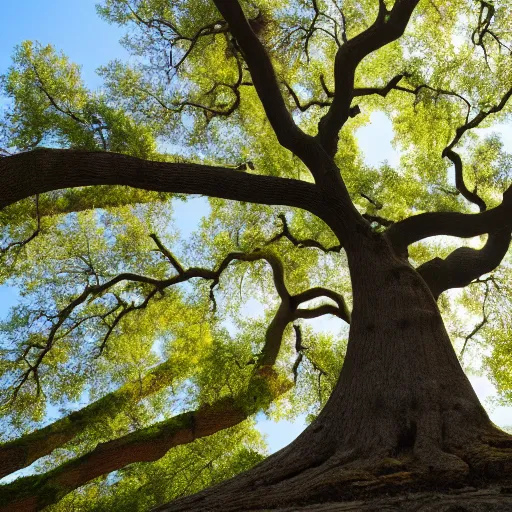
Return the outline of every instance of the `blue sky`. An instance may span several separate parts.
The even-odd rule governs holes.
[[[101,81],[95,73],[95,69],[115,58],[126,59],[127,53],[118,42],[123,33],[119,28],[109,25],[98,17],[95,10],[96,0],[26,0],[22,1],[4,0],[2,4],[2,29],[0,33],[0,75],[6,71],[10,63],[10,57],[15,46],[27,39],[36,40],[43,44],[50,43],[63,52],[74,62],[81,65],[84,81],[91,89],[101,85]],[[376,114],[372,119],[372,124],[362,129],[358,134],[361,145],[366,151],[367,163],[375,165],[387,159],[392,165],[397,162],[398,156],[391,146],[392,131],[390,122],[382,114]],[[285,445],[305,427],[301,419],[293,424],[288,422],[273,423],[260,416],[259,426],[267,434],[271,452]],[[176,214],[177,222],[185,236],[194,229],[202,215],[207,212],[206,200],[194,199],[190,204],[178,203]],[[16,303],[16,292],[5,287],[0,287],[0,319],[10,306]],[[494,390],[487,380],[482,378],[471,379],[481,397],[493,396]],[[500,407],[492,418],[499,424],[505,424],[510,411]]]
[[[82,66],[84,80],[92,89],[101,83],[95,73],[95,69],[113,59],[126,57],[127,53],[118,42],[122,34],[120,29],[105,22],[97,16],[95,8],[96,0],[23,0],[25,1],[3,0],[2,5],[2,29],[0,33],[0,74],[9,66],[13,48],[24,40],[36,40],[43,44],[51,44],[65,52],[72,61]]]

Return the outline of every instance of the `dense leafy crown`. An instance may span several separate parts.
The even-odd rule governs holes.
[[[186,238],[179,232],[183,195],[102,186],[54,191],[23,200],[1,210],[0,280],[18,291],[21,301],[0,326],[1,441],[8,442],[91,402],[100,404],[74,423],[83,424],[36,465],[37,472],[45,472],[92,450],[99,443],[129,435],[135,443],[183,412],[207,410],[205,404],[234,404],[247,417],[262,408],[274,418],[314,417],[328,397],[342,365],[350,317],[350,279],[340,242],[320,219],[303,210],[210,198],[193,202],[206,213],[194,233]],[[115,61],[99,70],[105,85],[94,92],[80,79],[80,68],[53,47],[25,41],[15,50],[12,66],[2,79],[3,94],[10,100],[1,120],[0,146],[3,155],[46,147],[115,152],[159,162],[193,162],[220,166],[244,173],[314,181],[302,161],[280,145],[256,92],[245,54],[212,0],[104,0],[97,11],[106,21],[126,27],[125,46],[133,56],[128,63]],[[352,104],[334,156],[355,206],[379,232],[414,214],[429,211],[479,212],[499,206],[512,178],[512,159],[506,148],[512,79],[512,4],[508,1],[424,0],[416,7],[404,35],[365,57],[357,68]],[[270,56],[285,103],[300,129],[313,136],[335,97],[334,61],[340,50],[376,21],[392,22],[393,1],[363,0],[241,1],[250,26]],[[197,490],[254,465],[265,453],[264,442],[251,419],[208,437],[173,448],[156,463],[129,465],[68,495],[50,510],[146,510],[152,505]],[[512,400],[512,346],[511,261],[509,252],[496,270],[472,281],[465,289],[444,293],[438,301],[463,364],[488,374],[505,402]],[[358,130],[382,112],[392,124],[397,162],[370,166],[358,140]],[[478,249],[487,241],[484,236],[465,241],[448,237],[423,240],[409,247],[409,259],[415,268],[464,244]],[[294,312],[283,320],[279,312],[293,298]],[[328,314],[338,319],[325,325],[313,318]],[[270,383],[261,374],[272,372]]]

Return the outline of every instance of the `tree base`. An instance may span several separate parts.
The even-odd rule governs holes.
[[[512,511],[512,436],[494,430],[489,436],[480,438],[468,447],[428,453],[402,452],[395,456],[363,458],[356,457],[354,452],[335,453],[329,456],[312,450],[308,461],[297,457],[298,449],[283,449],[250,471],[200,493],[156,508],[160,512],[176,512],[283,511],[365,511],[390,510],[432,512]]]
[[[512,512],[512,486],[495,486],[484,489],[477,489],[473,487],[466,487],[448,492],[427,492],[409,493],[391,497],[378,497],[371,500],[363,500],[344,502],[333,502],[307,506],[276,509],[280,512],[376,512],[389,511],[410,512]],[[260,509],[253,512],[269,512],[269,509]]]

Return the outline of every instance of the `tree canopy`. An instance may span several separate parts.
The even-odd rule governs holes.
[[[483,372],[497,388],[499,403],[512,404],[512,263],[510,250],[512,161],[509,124],[512,89],[512,4],[507,2],[432,0],[289,0],[285,1],[105,0],[96,8],[103,19],[126,28],[123,43],[133,57],[127,62],[114,61],[99,70],[104,86],[91,91],[80,77],[80,67],[58,49],[28,40],[19,44],[0,86],[10,100],[0,121],[0,281],[17,289],[20,302],[0,325],[0,477],[35,464],[35,473],[0,487],[0,510],[120,510],[144,510],[203,489],[249,469],[266,457],[265,443],[255,426],[254,415],[262,410],[273,418],[293,419],[305,414],[312,423],[333,391],[344,362],[352,315],[354,278],[349,267],[350,237],[329,222],[339,207],[349,219],[360,214],[373,235],[387,237],[397,254],[417,270],[436,300],[457,354],[465,369]],[[391,121],[399,162],[369,165],[357,134],[378,111]],[[181,237],[174,208],[190,194],[205,196],[205,217],[191,238]],[[330,165],[340,170],[346,196],[329,195],[339,184],[326,170]],[[335,328],[318,330],[319,318],[336,317]]]

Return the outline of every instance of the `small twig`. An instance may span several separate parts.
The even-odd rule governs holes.
[[[362,192],[360,192],[361,197],[362,197],[372,204],[377,210],[379,210],[383,208],[383,204],[380,202],[372,198],[366,194]]]
[[[32,234],[26,239],[22,241],[14,242],[10,243],[5,247],[0,249],[0,253],[4,254],[14,247],[18,247],[20,248],[26,245],[36,237],[38,236],[41,230],[41,218],[39,204],[39,195],[35,195],[35,202],[37,222],[36,228]]]
[[[475,335],[486,325],[488,321],[488,317],[486,311],[486,304],[489,294],[490,290],[489,286],[489,282],[486,280],[482,281],[485,285],[486,289],[484,295],[484,299],[482,305],[482,319],[466,337],[461,351],[459,357],[462,362],[462,360],[468,343],[471,338]]]
[[[170,262],[177,272],[181,275],[185,272],[183,268],[179,262],[170,251],[170,250],[165,247],[160,240],[156,234],[150,234],[149,236],[153,239],[159,250]]]
[[[308,247],[311,248],[316,248],[326,253],[331,252],[340,252],[342,248],[342,245],[333,246],[328,248],[319,242],[313,239],[304,239],[300,240],[293,236],[289,229],[286,217],[284,214],[279,214],[278,217],[281,221],[283,226],[281,232],[272,237],[269,241],[265,243],[265,246],[269,245],[279,240],[284,237],[288,239],[291,243],[297,247],[302,248]]]

